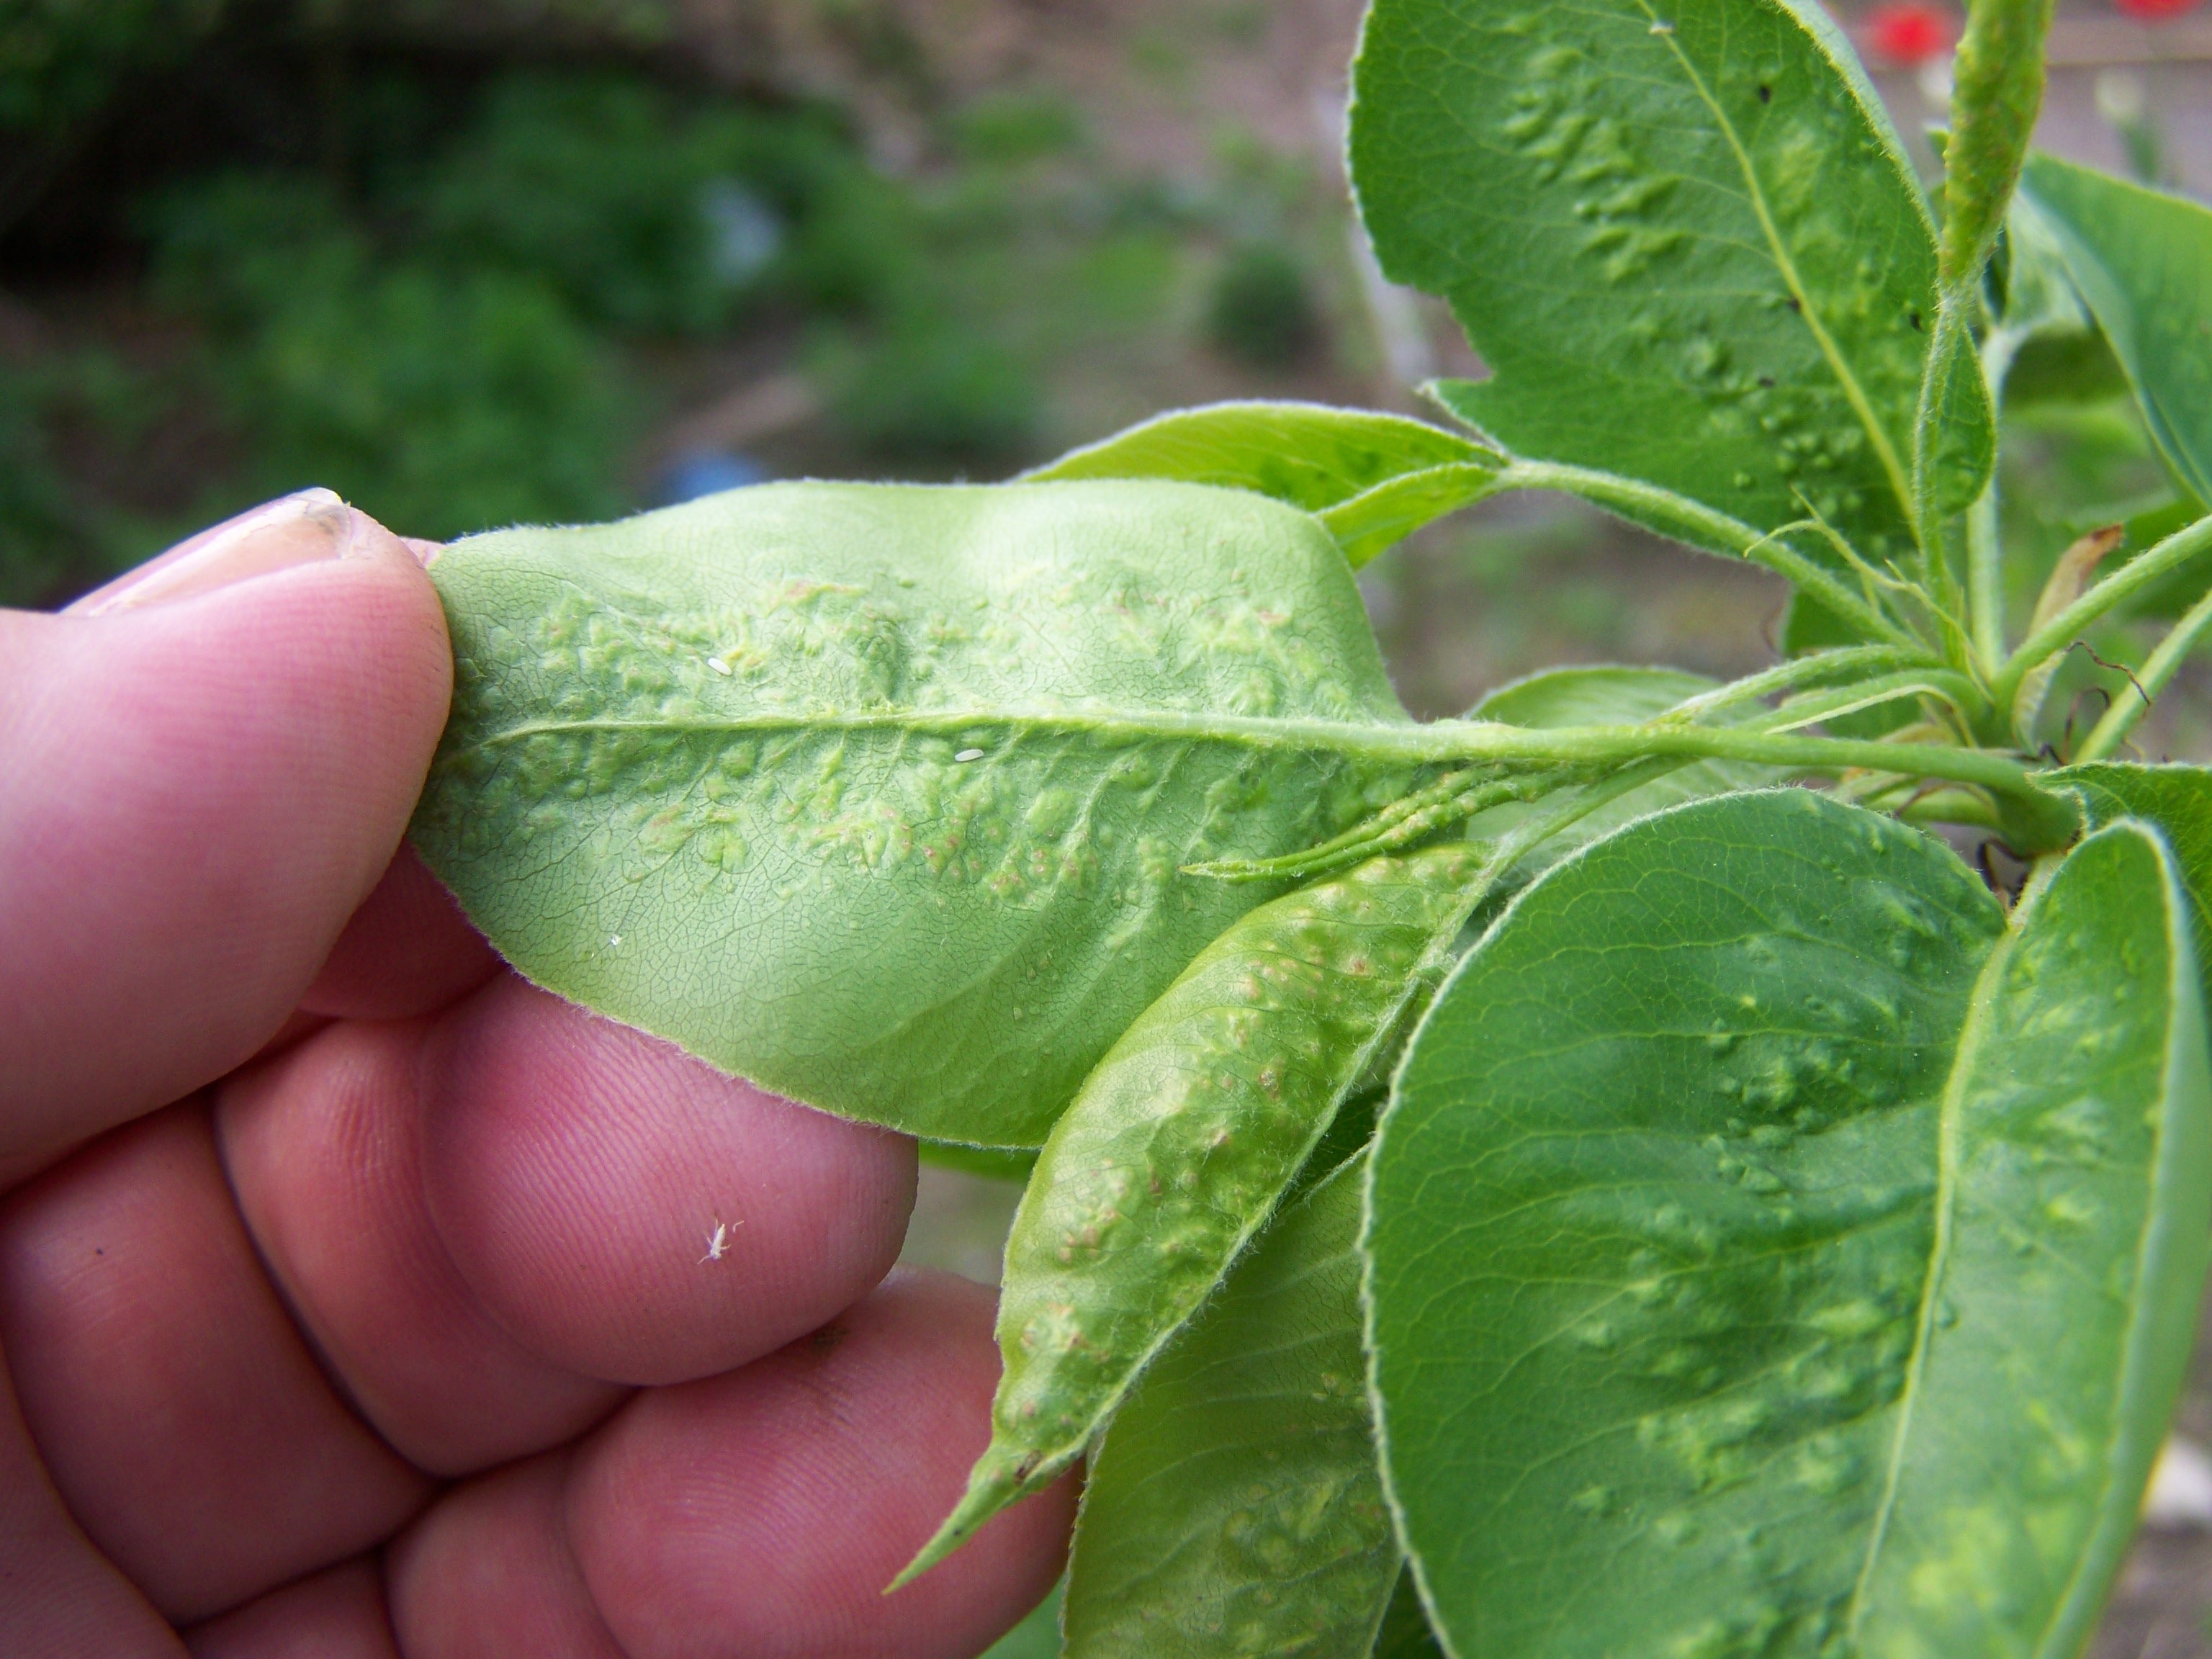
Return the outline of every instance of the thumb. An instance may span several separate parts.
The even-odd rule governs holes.
[[[325,490],[278,501],[195,539],[58,616],[0,611],[0,1168],[40,1157],[191,1091],[248,1058],[278,1027],[399,843],[447,712],[452,669],[441,608],[415,556],[396,538]]]

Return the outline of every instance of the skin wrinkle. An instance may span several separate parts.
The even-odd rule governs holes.
[[[398,1026],[344,1025],[276,1065],[235,1080],[222,1091],[217,1118],[227,1170],[265,1264],[340,1388],[384,1437],[418,1466],[445,1477],[460,1474],[576,1432],[618,1404],[622,1389],[567,1374],[513,1340],[469,1291],[425,1212],[421,1194],[420,1102],[416,1075],[429,1022]],[[372,1291],[372,1276],[410,1287],[404,1316]],[[331,1194],[304,1203],[299,1193],[303,1170],[331,1182]]]
[[[41,1456],[88,1533],[173,1619],[206,1616],[300,1571],[373,1543],[422,1506],[430,1484],[384,1447],[331,1389],[286,1316],[229,1201],[204,1106],[179,1108],[118,1133],[93,1156],[74,1160],[10,1201],[0,1232],[0,1325]],[[165,1293],[161,1280],[174,1272],[200,1287],[201,1306],[189,1314]]]

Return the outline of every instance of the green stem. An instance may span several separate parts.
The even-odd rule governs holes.
[[[1795,690],[1835,676],[1867,669],[1892,668],[1925,658],[1926,653],[1886,645],[1836,647],[1807,654],[1687,699],[1656,718],[1667,720],[1692,720],[1738,703]]]
[[[2022,679],[2035,667],[2067,647],[2087,627],[2194,556],[2212,549],[2212,516],[2209,516],[2170,536],[2098,584],[2028,637],[2006,660],[1991,687],[1991,702],[1999,708],[2009,708]]]
[[[1912,669],[1790,699],[1765,720],[1751,723],[1759,731],[1787,731],[1914,695],[1936,696],[1964,715],[1980,702],[1981,692],[1965,675],[1939,669]]]
[[[1944,389],[1944,370],[1955,354],[1971,351],[1969,318],[1975,300],[1970,289],[1956,283],[1942,286],[1916,410],[1912,509],[1932,605],[1941,619],[1947,655],[1957,666],[1965,667],[1966,635],[1959,622],[1964,600],[1952,565],[1936,499],[1936,459],[1948,411],[1939,393]]]
[[[1516,459],[1498,475],[1498,489],[1549,489],[1572,495],[1698,545],[1725,547],[1750,561],[1776,570],[1866,634],[1900,647],[1924,653],[1925,644],[1824,569],[1783,542],[1726,514],[1656,486],[1591,469]]]
[[[1984,672],[1993,672],[2003,660],[2005,651],[2004,602],[1997,468],[1993,465],[1990,482],[1970,510],[1967,523],[1969,573],[1969,612],[1975,648]],[[2026,337],[2021,331],[2001,327],[1991,331],[1982,349],[1982,366],[1993,404],[2001,405],[2003,388],[2017,351]]]
[[[1925,744],[1901,744],[1763,732],[1737,727],[1593,726],[1532,731],[1500,727],[1470,727],[1483,733],[1480,744],[1451,743],[1451,757],[1540,760],[1603,765],[1659,756],[1737,760],[1798,770],[1824,772],[1863,769],[1978,785],[2011,799],[2018,810],[2025,852],[2065,844],[2078,826],[2074,809],[2037,787],[2026,764],[2000,753]]]
[[[1897,809],[1896,815],[1905,821],[1918,823],[1954,823],[1993,830],[2002,827],[1984,799],[1967,790],[1945,788],[1918,795]]]
[[[2154,698],[2178,671],[2191,648],[2212,626],[2212,592],[2208,592],[2161,641],[2126,690],[2121,692],[2073,758],[2078,762],[2101,759],[2112,753],[2151,707],[2148,698]]]

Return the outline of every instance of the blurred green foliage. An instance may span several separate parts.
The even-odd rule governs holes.
[[[1026,367],[957,302],[965,285],[931,269],[933,223],[908,186],[874,173],[834,113],[672,90],[641,70],[504,70],[476,88],[459,118],[433,119],[427,92],[389,74],[357,90],[349,165],[228,166],[149,189],[129,211],[144,247],[143,297],[160,315],[191,325],[192,343],[146,392],[194,404],[224,434],[198,496],[167,522],[138,521],[98,508],[64,476],[56,435],[65,418],[119,445],[128,436],[101,410],[70,412],[83,364],[64,353],[14,351],[0,374],[0,602],[24,603],[95,578],[195,521],[308,483],[326,484],[409,532],[443,538],[501,523],[605,518],[639,504],[624,469],[654,407],[638,353],[726,338],[765,313],[817,319],[816,355],[849,439],[865,452],[950,463],[1015,453],[1027,437],[1038,398]],[[94,64],[117,74],[182,31],[181,12],[148,2],[105,29],[55,3],[40,64],[0,82],[27,120],[56,122],[98,100]],[[1012,106],[979,112],[962,137],[997,157],[1030,157],[1066,142],[1035,112]]]
[[[1215,278],[1208,316],[1208,336],[1218,349],[1255,368],[1279,368],[1293,362],[1310,347],[1319,334],[1318,317],[1302,265],[1290,250],[1273,241],[1254,241],[1235,249]]]
[[[148,66],[179,55],[217,22],[225,0],[10,0],[0,17],[0,129],[21,133],[57,134],[100,107],[127,77]]]
[[[56,472],[47,429],[51,391],[38,376],[24,373],[0,373],[0,533],[5,550],[0,577],[21,591],[35,592],[59,574],[76,549],[90,539]]]
[[[1201,174],[1120,174],[1065,90],[1030,86],[954,100],[879,4],[823,1],[828,26],[914,96],[922,147],[893,173],[873,164],[845,116],[823,104],[747,99],[690,82],[669,57],[670,0],[471,0],[465,29],[449,0],[0,0],[0,132],[30,139],[0,150],[0,604],[53,603],[221,514],[310,483],[328,485],[407,532],[443,538],[509,522],[596,520],[651,503],[690,458],[674,416],[717,408],[749,379],[799,371],[820,414],[746,461],[755,468],[991,477],[1154,407],[1153,379],[1212,389],[1226,363],[1187,349],[1209,334],[1233,364],[1327,372],[1306,250],[1336,246],[1342,223],[1313,171],[1224,126]],[[28,203],[61,203],[78,267],[10,264],[54,240],[13,235]],[[1242,1],[1190,21],[1188,46],[1260,39],[1267,13]]]
[[[848,139],[818,112],[769,112],[723,103],[687,109],[661,87],[636,77],[523,71],[494,83],[470,132],[424,184],[422,234],[449,260],[530,271],[551,282],[582,319],[620,331],[681,335],[708,333],[732,325],[747,305],[780,285],[842,306],[866,299],[880,279],[871,254],[841,222],[848,193],[867,193]]]
[[[170,197],[154,215],[155,296],[206,325],[206,349],[198,369],[232,423],[249,438],[247,464],[227,485],[243,501],[320,482],[413,533],[441,538],[515,520],[564,520],[606,516],[624,504],[611,467],[635,414],[608,355],[553,282],[494,263],[446,260],[416,251],[385,255],[324,185],[307,178],[226,173]]]

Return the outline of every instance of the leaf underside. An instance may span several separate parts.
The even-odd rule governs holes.
[[[1877,566],[1911,548],[1914,423],[1936,315],[1936,246],[1917,182],[1848,46],[1817,7],[1741,0],[1609,0],[1556,7],[1518,0],[1376,0],[1355,64],[1351,159],[1363,217],[1389,275],[1448,299],[1492,377],[1437,388],[1446,406],[1516,454],[1602,469],[1661,485],[1767,532],[1820,514]],[[1936,495],[1949,511],[1978,495],[1993,449],[1988,399],[1969,352],[1938,395],[1953,410]],[[1818,538],[1806,537],[1804,552],[1832,560]]]
[[[1066,1621],[1068,1659],[1211,1659],[1219,1655],[1367,1659],[1400,1565],[1376,1465],[1360,1340],[1358,1238],[1364,1153],[1285,1209],[1236,1268],[1205,1312],[1159,1359],[1119,1413],[1089,1469],[1071,1571]]]
[[[1408,787],[1405,769],[1369,758],[1363,736],[1406,726],[1341,554],[1308,515],[1249,494],[1178,483],[1091,483],[987,488],[795,484],[760,486],[602,527],[503,532],[456,543],[433,567],[456,646],[455,708],[412,830],[418,848],[495,946],[530,979],[795,1099],[949,1142],[1035,1146],[1099,1056],[1210,939],[1274,890],[1185,878],[1180,866],[1218,854],[1275,855],[1325,840]]]
[[[2181,1374],[2212,1222],[2212,1110],[2186,912],[2160,841],[2133,823],[2101,831],[2075,851],[2009,933],[1988,893],[1947,851],[1889,821],[1799,791],[1723,798],[1647,818],[1557,867],[1492,929],[1418,1033],[1378,1140],[1369,1234],[1370,1331],[1389,1481],[1430,1601],[1458,1659],[1655,1655],[2065,1659],[2082,1638],[2116,1565]]]

